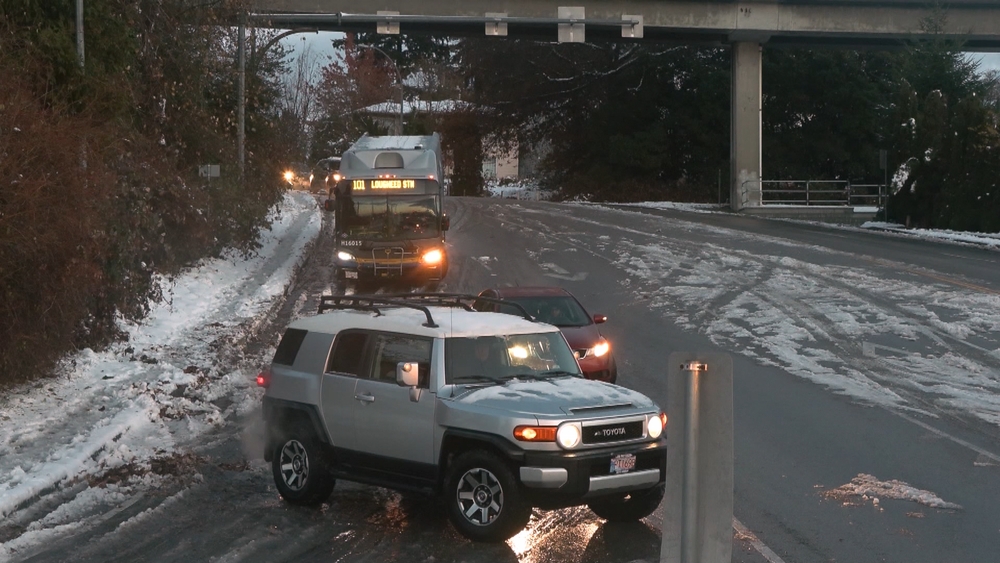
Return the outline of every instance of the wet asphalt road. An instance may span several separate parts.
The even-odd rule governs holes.
[[[939,418],[904,417],[882,408],[863,405],[729,349],[735,361],[736,517],[755,537],[735,533],[733,562],[746,562],[999,561],[1000,535],[1000,465],[976,463],[983,458],[954,439],[1000,453],[998,429],[955,412]],[[536,512],[527,530],[504,545],[472,544],[452,530],[438,501],[340,481],[328,503],[318,510],[287,506],[278,497],[261,454],[260,430],[255,416],[234,422],[174,464],[175,479],[112,506],[102,507],[86,523],[21,555],[18,561],[207,561],[470,562],[653,562],[659,559],[661,514],[632,525],[606,525],[585,508]],[[687,248],[725,244],[750,252],[785,253],[799,260],[835,260],[871,268],[887,277],[939,276],[987,291],[1000,288],[1000,252],[732,216],[654,212],[634,213],[545,203],[453,198],[447,204],[453,225],[448,237],[453,265],[440,290],[472,293],[493,285],[562,285],[576,294],[592,312],[610,316],[604,330],[614,344],[622,383],[665,403],[664,362],[671,351],[716,349],[706,335],[680,329],[665,310],[649,307],[650,281],[638,279],[616,265],[616,241],[626,238]],[[963,510],[939,510],[905,501],[884,500],[881,504],[831,501],[820,492],[844,484],[860,472],[917,484],[963,506]],[[328,238],[320,238],[279,313],[250,347],[274,340],[289,318],[314,311],[319,294],[331,291]],[[767,235],[773,239],[736,236],[717,228]],[[810,245],[838,250],[836,255],[818,251]],[[680,267],[697,270],[697,260]]]

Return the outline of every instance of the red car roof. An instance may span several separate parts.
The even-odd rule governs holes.
[[[560,287],[550,286],[538,286],[530,287],[518,286],[514,287],[488,288],[496,295],[500,297],[522,297],[545,296],[566,296],[571,295],[568,291]]]

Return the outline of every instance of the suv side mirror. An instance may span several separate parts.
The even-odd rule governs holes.
[[[396,381],[398,385],[408,387],[409,389],[409,397],[412,402],[419,402],[422,390],[418,387],[419,381],[419,364],[415,362],[398,362],[396,369]]]
[[[593,316],[593,320],[596,324],[600,324],[606,322],[608,318],[604,315],[596,314]]]
[[[419,372],[418,364],[414,362],[398,362],[396,369],[396,381],[398,385],[408,387],[417,387],[419,378],[418,374]]]
[[[442,224],[441,222],[442,227],[441,227],[443,231],[446,231],[450,229],[450,217],[445,214],[443,215],[442,216]]]
[[[324,209],[327,211],[334,211],[334,200],[329,198],[324,201]]]

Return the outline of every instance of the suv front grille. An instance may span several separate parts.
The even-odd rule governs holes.
[[[598,444],[631,440],[643,438],[644,432],[644,424],[642,420],[637,421],[623,422],[590,426],[584,426],[582,430],[582,442],[585,444]]]

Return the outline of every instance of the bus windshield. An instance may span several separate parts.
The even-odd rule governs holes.
[[[368,240],[383,240],[416,239],[440,235],[438,216],[439,198],[433,195],[383,196],[354,196],[342,197],[338,203],[339,213],[337,219],[338,229],[349,238]]]

